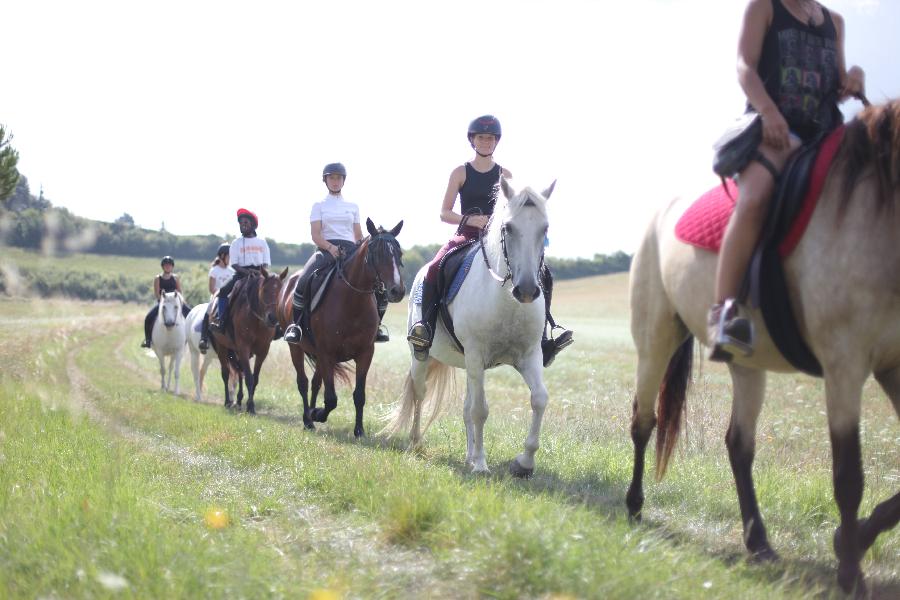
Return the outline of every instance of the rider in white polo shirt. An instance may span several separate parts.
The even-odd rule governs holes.
[[[342,252],[347,255],[354,250],[363,237],[358,205],[345,199],[341,194],[346,178],[346,168],[340,163],[329,163],[323,170],[323,179],[328,189],[328,195],[321,201],[314,204],[310,216],[312,241],[319,248],[308,261],[298,282],[293,300],[294,312],[294,322],[286,329],[284,339],[289,343],[296,344],[300,342],[302,335],[299,325],[306,303],[304,298],[310,278],[318,270],[325,270],[331,266]],[[379,326],[375,341],[380,342],[390,341],[388,334],[380,321],[387,307],[387,300],[384,294],[376,294],[379,317]]]

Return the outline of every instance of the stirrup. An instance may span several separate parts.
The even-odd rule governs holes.
[[[711,336],[712,340],[709,360],[719,362],[728,362],[736,355],[747,357],[753,355],[755,335],[752,320],[739,314],[739,305],[735,299],[728,299],[723,303],[714,305],[710,310],[708,320],[709,328],[714,328]]]
[[[414,324],[410,330],[407,338],[408,342],[412,345],[415,359],[420,361],[424,361],[428,358],[429,350],[432,344],[432,333],[428,324],[421,321]]]
[[[220,333],[225,333],[225,328],[224,323],[220,320],[215,321],[211,320],[209,322],[209,330],[213,332]]]
[[[390,341],[389,333],[386,327],[380,324],[377,331],[375,338],[375,343],[381,343]]]
[[[302,339],[302,329],[296,324],[292,322],[285,331],[283,339],[290,344],[296,345],[300,343]]]

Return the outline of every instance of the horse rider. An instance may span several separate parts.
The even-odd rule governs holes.
[[[327,271],[342,253],[346,255],[353,251],[363,238],[358,205],[345,199],[341,192],[346,180],[346,170],[343,163],[328,163],[323,169],[322,178],[328,190],[326,197],[313,205],[310,216],[311,238],[317,249],[306,263],[296,287],[293,299],[293,313],[294,321],[285,331],[284,340],[291,344],[299,344],[302,337],[300,323],[306,307],[305,293],[311,277],[318,271]],[[385,291],[375,292],[379,323],[375,342],[389,342],[389,334],[381,322],[387,308],[388,302]]]
[[[739,197],[723,238],[717,267],[714,303],[708,313],[710,360],[727,361],[736,353],[749,355],[753,349],[752,328],[749,319],[741,314],[736,297],[764,222],[776,179],[791,155],[821,132],[838,126],[843,118],[836,104],[851,96],[864,97],[864,71],[858,66],[845,70],[843,17],[814,0],[750,0],[744,14],[739,38],[737,68],[739,82],[747,98],[746,110],[758,113],[762,120],[762,140],[756,157],[737,176]]]
[[[473,120],[469,125],[467,134],[469,143],[475,152],[474,159],[452,170],[439,215],[443,222],[459,225],[455,234],[437,253],[429,265],[424,279],[422,301],[422,318],[410,327],[407,339],[413,346],[415,359],[426,361],[433,339],[439,310],[437,279],[441,260],[451,249],[481,236],[493,213],[499,189],[499,177],[512,178],[511,173],[494,161],[493,155],[502,134],[500,121],[491,115],[484,115]],[[572,332],[557,325],[550,314],[550,306],[552,291],[552,276],[546,263],[541,273],[542,286],[545,296],[546,318],[551,326],[551,331],[558,329],[563,330],[554,338],[547,339],[546,327],[541,341],[544,366],[549,366],[559,351],[573,342]],[[454,211],[457,195],[460,199],[461,214]]]
[[[145,317],[144,327],[145,337],[141,344],[142,348],[151,348],[152,333],[153,327],[159,311],[159,302],[163,293],[177,292],[182,293],[180,281],[178,277],[173,273],[175,262],[173,257],[166,255],[161,260],[162,273],[158,274],[154,279],[154,295],[157,302]],[[185,318],[192,308],[186,302],[182,302],[182,311]]]
[[[232,265],[258,271],[263,268],[267,268],[271,265],[270,251],[266,240],[257,236],[258,218],[254,213],[244,208],[240,208],[237,212],[237,219],[240,229],[241,237],[235,239],[230,245],[229,256]],[[223,334],[226,330],[229,303],[228,297],[236,282],[246,276],[246,271],[242,272],[236,269],[233,277],[218,290],[218,296],[217,317],[215,321],[204,319],[204,325],[201,331],[201,339],[198,346],[202,353],[208,348],[208,334],[209,330]]]
[[[231,280],[234,275],[235,271],[230,265],[230,243],[224,242],[219,247],[215,258],[210,265],[209,273],[208,288],[212,298],[218,290]]]

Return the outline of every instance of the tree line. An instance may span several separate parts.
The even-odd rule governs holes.
[[[153,230],[137,226],[131,216],[126,213],[111,223],[80,217],[61,207],[56,207],[40,193],[36,197],[31,191],[26,177],[18,174],[17,182],[5,198],[0,195],[0,244],[40,251],[51,256],[80,252],[100,254],[151,258],[155,261],[167,254],[181,260],[212,260],[220,243],[232,239],[227,235],[175,235],[163,229]],[[550,256],[547,260],[557,280],[628,271],[632,257],[622,251],[611,255],[595,254],[593,258],[561,259]],[[316,249],[312,243],[289,244],[266,238],[270,247],[273,266],[300,268]],[[403,259],[408,288],[419,269],[433,257],[440,244],[414,246],[404,249]],[[79,288],[66,285],[64,276],[51,286],[37,286],[39,293],[60,293],[80,297],[91,298],[90,294]],[[134,299],[135,292],[131,290],[120,299]]]

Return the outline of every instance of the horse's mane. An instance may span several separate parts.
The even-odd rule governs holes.
[[[866,107],[847,127],[835,165],[843,169],[844,175],[842,191],[842,209],[846,208],[852,193],[870,167],[875,181],[878,208],[892,208],[897,189],[900,184],[900,100],[893,100],[882,105]]]
[[[261,273],[252,270],[248,270],[248,276],[240,280],[238,283],[240,285],[235,296],[234,304],[235,308],[245,303],[250,304],[251,295],[256,294],[260,286],[266,279]]]
[[[391,235],[386,236],[378,235],[374,237],[370,235],[363,239],[368,245],[368,252],[371,262],[375,264],[390,260],[390,250],[392,247],[396,250],[394,254],[400,267],[403,267],[402,258],[402,251],[398,241]],[[380,225],[377,229],[378,234],[390,233],[382,227]]]

